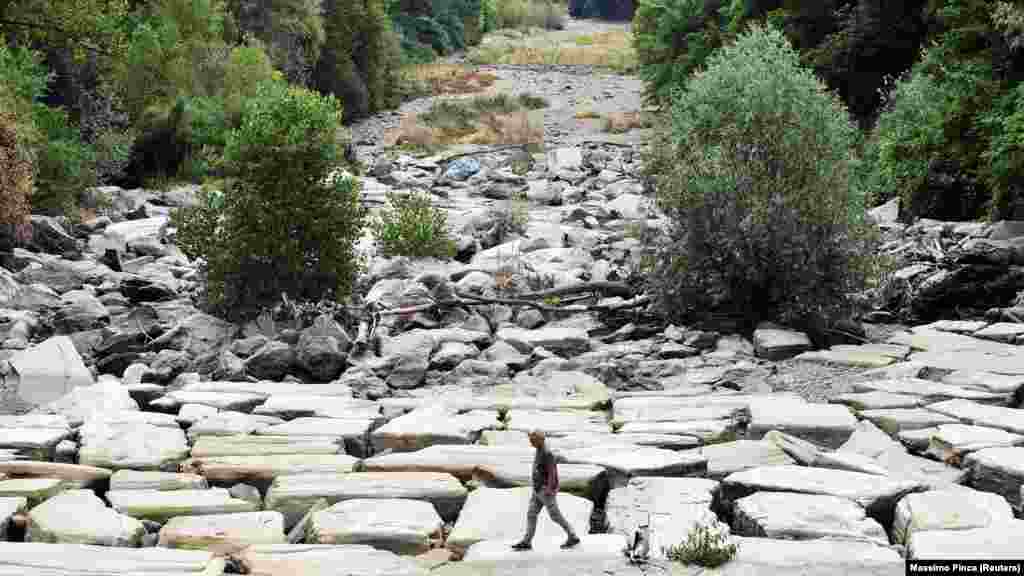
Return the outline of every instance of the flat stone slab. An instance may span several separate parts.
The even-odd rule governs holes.
[[[505,341],[523,354],[529,354],[536,348],[541,347],[557,354],[565,355],[569,357],[590,350],[590,341],[586,330],[575,328],[561,328],[552,326],[532,330],[512,327],[503,328],[497,331],[496,340]]]
[[[712,420],[708,421],[656,422],[648,421],[638,421],[628,422],[621,426],[617,432],[625,435],[640,434],[673,435],[697,439],[701,443],[711,443],[734,435],[739,427],[739,420]]]
[[[452,409],[427,407],[415,410],[392,420],[371,432],[370,437],[375,450],[413,451],[435,445],[456,444],[472,444],[478,439],[481,431],[490,428],[499,428],[498,412],[479,410],[461,414]]]
[[[451,474],[435,472],[362,472],[345,474],[311,475],[304,474],[278,477],[267,492],[265,507],[285,514],[286,526],[290,528],[317,499],[324,498],[330,504],[352,499],[406,499],[430,502],[437,510],[441,517],[447,521],[455,520],[467,497],[467,489]]]
[[[864,507],[848,499],[827,495],[774,492],[759,492],[734,501],[733,533],[746,536],[791,540],[806,540],[826,537],[866,539],[888,546],[888,537],[883,527],[875,520],[868,517]]]
[[[532,430],[541,430],[548,436],[561,436],[573,433],[602,433],[610,431],[609,423],[604,413],[587,411],[550,411],[513,409],[508,411],[506,429],[512,431],[528,432]]]
[[[342,501],[314,514],[309,533],[310,543],[327,544],[365,544],[402,555],[416,555],[430,551],[432,538],[440,541],[443,521],[431,503],[419,500],[378,498],[374,499],[355,499]]]
[[[21,497],[0,497],[0,542],[8,541],[8,535],[12,517],[16,514],[27,512],[28,506],[27,498]]]
[[[812,349],[812,343],[805,333],[778,328],[759,328],[754,331],[753,338],[755,353],[757,357],[775,361],[791,358],[801,353]]]
[[[969,388],[976,388],[1002,394],[1014,394],[1024,386],[1024,375],[1009,375],[977,370],[960,370],[944,376],[942,381],[947,384]]]
[[[85,425],[80,437],[79,460],[81,464],[113,469],[174,470],[180,461],[187,457],[189,449],[184,432],[178,427],[172,428],[148,424],[108,425],[98,423],[85,431]]]
[[[650,551],[652,558],[664,558],[663,549],[686,540],[688,532],[696,525],[707,525],[717,518],[711,509],[718,490],[718,482],[701,478],[669,478],[642,477],[629,479],[628,485],[612,489],[608,494],[605,508],[608,530],[630,541],[639,527],[646,524],[649,528]]]
[[[116,547],[139,547],[146,530],[138,520],[121,514],[110,508],[90,490],[67,490],[30,509],[26,531],[26,542],[88,544]]]
[[[1017,511],[1022,508],[1021,487],[1024,483],[1024,447],[999,447],[984,449],[968,454],[962,463],[963,467],[970,469],[971,485],[976,489],[1002,495]]]
[[[899,360],[890,354],[880,352],[872,348],[860,349],[852,347],[848,349],[834,349],[803,352],[794,357],[794,360],[851,367],[872,368],[881,368],[895,363]]]
[[[736,555],[730,563],[746,564],[752,567],[737,573],[751,575],[777,572],[766,572],[767,566],[779,569],[790,568],[799,568],[799,574],[823,574],[832,573],[847,574],[847,565],[851,567],[854,574],[890,574],[891,572],[860,571],[870,567],[897,567],[904,570],[904,561],[896,549],[872,541],[830,537],[807,540],[782,540],[767,538],[734,537],[738,547]],[[814,572],[808,569],[814,566],[823,566],[827,571]]]
[[[504,540],[513,541],[525,534],[527,512],[532,494],[532,489],[526,487],[503,489],[481,487],[470,493],[446,542],[447,547],[458,552],[463,552],[470,546],[483,540]],[[557,499],[560,510],[570,524],[579,534],[587,534],[593,505],[591,501],[565,493],[558,493]],[[563,543],[567,535],[560,529],[543,510],[539,517],[534,543]]]
[[[149,471],[119,470],[110,477],[110,490],[114,491],[129,490],[157,490],[161,491],[176,490],[202,490],[208,488],[206,478],[195,474]]]
[[[839,395],[831,399],[832,403],[844,404],[858,411],[867,410],[894,409],[903,408],[917,408],[924,402],[920,396],[877,391],[871,392],[849,393]]]
[[[326,384],[302,384],[290,382],[274,382],[270,381],[248,382],[216,381],[205,381],[186,384],[182,389],[189,392],[203,392],[236,393],[260,395],[265,397],[278,396],[319,396],[347,398],[352,399],[352,390],[348,385],[334,383]]]
[[[904,446],[868,421],[864,420],[859,423],[857,429],[848,441],[836,452],[852,453],[870,458],[887,471],[889,476],[917,481],[933,490],[950,488],[965,480],[967,471],[943,463],[909,454]]]
[[[955,320],[940,320],[923,326],[934,330],[964,334],[972,334],[986,327],[990,323],[983,321]]]
[[[750,403],[750,421],[747,428],[747,438],[756,440],[763,437],[765,433],[774,430],[782,432],[825,446],[835,448],[847,440],[854,430],[857,420],[847,407],[833,404],[814,404],[786,399],[779,400],[764,398],[757,398]]]
[[[928,409],[957,419],[965,423],[981,425],[1000,429],[1019,434],[1024,434],[1024,410],[997,406],[990,406],[964,400],[950,400],[927,405]]]
[[[950,458],[959,458],[968,453],[987,448],[1017,446],[1024,444],[1024,436],[989,427],[965,425],[961,424],[947,424],[936,427],[936,431],[929,435],[929,443],[927,454],[939,460],[945,461]]]
[[[622,557],[622,551],[627,547],[627,538],[620,534],[580,534],[580,543],[572,549],[564,550],[560,548],[560,542],[535,540],[533,548],[528,551],[517,551],[510,549],[515,540],[488,540],[475,543],[468,548],[460,564],[475,566],[481,563],[497,563],[521,565],[536,562],[544,562],[565,567],[565,563],[585,559],[617,559]],[[580,574],[571,570],[565,574]]]
[[[254,482],[267,482],[284,475],[310,474],[340,474],[352,471],[359,460],[352,456],[341,454],[273,454],[269,455],[209,456],[184,461],[181,465],[181,470],[203,475],[208,481],[223,483]]]
[[[934,351],[916,353],[911,355],[910,360],[939,370],[976,370],[981,369],[995,373],[1020,376],[1024,374],[1024,359],[1016,346],[975,339],[979,342],[985,342],[1002,347],[994,350]]]
[[[286,419],[300,417],[319,417],[343,419],[381,419],[380,405],[371,401],[339,397],[278,395],[270,397],[253,411],[254,413],[278,416]]]
[[[959,423],[958,419],[924,408],[894,408],[890,409],[866,410],[860,412],[861,417],[871,422],[890,435],[895,436],[903,431],[930,428],[945,424],[954,424]]]
[[[532,447],[465,445],[436,445],[413,452],[393,453],[373,457],[363,460],[363,466],[367,471],[390,472],[438,472],[451,474],[464,481],[470,480],[478,467],[489,465],[506,467],[518,464],[529,470],[532,465],[535,452]]]
[[[187,575],[218,576],[224,573],[225,560],[205,551],[177,550],[156,547],[142,548],[118,548],[92,545],[0,542],[0,574],[7,576],[71,576],[83,574],[83,567],[88,567],[88,574],[121,575],[183,576]]]
[[[56,478],[68,481],[90,483],[105,480],[111,478],[112,472],[108,469],[89,466],[52,462],[17,460],[19,461],[0,462],[0,475],[6,475],[12,477]]]
[[[0,448],[9,449],[15,449],[33,454],[48,455],[58,443],[70,435],[70,431],[62,428],[4,428],[0,434]]]
[[[560,460],[568,463],[597,465],[626,477],[641,476],[688,476],[699,475],[705,472],[707,460],[703,455],[665,450],[647,447],[609,444],[559,452]]]
[[[70,430],[71,424],[64,415],[58,414],[29,413],[21,415],[0,415],[0,429],[21,428],[54,428]]]
[[[724,479],[722,487],[724,500],[732,502],[758,491],[772,491],[830,495],[852,500],[867,509],[869,515],[876,518],[890,516],[897,500],[907,493],[923,490],[924,486],[920,482],[891,478],[877,475],[823,468],[785,465],[754,468],[732,474]]]
[[[55,401],[66,395],[76,387],[89,386],[94,383],[92,375],[86,367],[73,342],[68,336],[58,335],[12,355],[8,361],[12,369],[6,380],[7,387],[14,391],[21,400],[29,404],[40,405]]]
[[[283,423],[282,419],[272,416],[250,414],[228,411],[220,411],[216,414],[211,415],[192,424],[188,430],[188,438],[193,441],[204,436],[221,436],[244,435],[250,434],[262,427],[269,425]]]
[[[376,420],[368,419],[343,419],[308,417],[301,417],[279,424],[263,426],[256,430],[256,434],[276,436],[297,437],[311,437],[352,439],[367,437]]]
[[[252,545],[233,555],[248,573],[269,576],[292,576],[296,575],[311,576],[428,576],[428,570],[413,559],[365,545],[280,544],[276,545]]]
[[[68,488],[68,482],[55,478],[28,478],[24,479],[18,479],[0,480],[0,497],[26,498],[29,507],[33,507]]]
[[[892,533],[895,543],[909,545],[915,535],[924,531],[941,530],[960,530],[984,527],[1008,523],[1014,519],[1013,512],[1008,502],[1000,495],[963,488],[964,489],[931,491],[921,493],[909,494],[900,500],[896,507]]]
[[[1024,531],[1024,520],[1011,520],[981,528],[958,530],[928,530],[914,533],[907,550],[907,557],[913,559],[942,559],[1019,560],[1021,556],[1020,536]]]
[[[192,391],[178,390],[170,393],[160,399],[170,407],[176,407],[186,404],[199,404],[213,407],[222,410],[230,411],[251,412],[254,407],[264,402],[268,398],[263,394]]]
[[[1017,337],[1024,335],[1024,323],[1019,323],[999,322],[986,327],[973,333],[974,337],[979,338],[1012,344],[1016,341]]]
[[[700,406],[677,406],[672,403],[660,403],[656,402],[644,403],[624,399],[614,402],[612,412],[612,424],[623,424],[631,422],[677,422],[718,420],[733,419],[741,416],[746,408],[746,403]]]
[[[256,503],[231,497],[226,488],[211,488],[206,490],[178,490],[174,491],[142,490],[108,491],[106,497],[112,507],[119,512],[134,518],[151,520],[161,522],[176,516],[194,516],[258,511]]]
[[[196,516],[181,516],[172,518],[160,529],[158,545],[162,547],[217,551],[228,545],[233,547],[257,544],[280,544],[285,543],[282,514],[271,511]]]
[[[917,378],[907,378],[905,379],[879,380],[853,383],[854,390],[862,392],[877,391],[920,396],[933,401],[947,399],[992,400],[1005,399],[1005,395],[975,389],[971,389]]]
[[[737,440],[737,441],[715,444],[694,449],[693,452],[707,459],[707,469],[706,476],[711,479],[720,480],[735,472],[763,466],[794,464],[795,462],[784,450],[774,443],[763,440]]]
[[[284,436],[240,435],[238,436],[210,437],[199,438],[192,447],[191,454],[192,458],[203,458],[219,456],[238,456],[249,455],[256,456],[302,454],[322,454],[327,455],[344,453],[344,446],[336,441],[320,437],[314,438],[297,438]]]

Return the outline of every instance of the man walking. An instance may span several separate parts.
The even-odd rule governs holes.
[[[529,435],[530,444],[536,449],[532,473],[532,481],[533,491],[527,517],[527,532],[523,539],[511,547],[515,550],[531,550],[538,518],[541,508],[547,508],[549,517],[567,533],[568,539],[561,545],[563,549],[571,548],[579,544],[580,540],[568,522],[559,510],[556,500],[559,484],[556,460],[554,456],[545,446],[545,434],[538,430],[533,430]]]

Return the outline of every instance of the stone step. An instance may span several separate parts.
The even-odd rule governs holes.
[[[145,531],[143,524],[110,508],[90,490],[67,490],[30,509],[25,541],[32,542],[78,544],[88,544],[113,547],[140,547]]]
[[[300,454],[321,454],[328,455],[344,453],[344,445],[332,440],[317,438],[259,435],[237,435],[233,436],[212,436],[199,438],[190,450],[192,459],[225,456],[258,456]]]

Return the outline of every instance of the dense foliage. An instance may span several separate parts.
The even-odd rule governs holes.
[[[996,218],[1021,217],[1017,176],[1020,165],[1017,88],[1024,74],[1024,10],[1019,3],[972,0],[813,0],[640,0],[634,20],[635,44],[649,101],[667,107],[676,91],[719,50],[754,22],[767,22],[781,29],[800,55],[800,63],[811,70],[840,97],[867,135],[863,173],[870,180],[871,198],[877,202],[901,195],[905,216],[963,219],[987,215]]]
[[[633,0],[569,0],[568,9],[571,16],[577,18],[597,18],[616,21],[628,21],[633,19],[636,8]]]
[[[225,193],[206,192],[199,206],[181,212],[177,219],[180,246],[192,257],[202,257],[206,263],[210,304],[234,311],[278,300],[282,291],[295,299],[316,299],[331,295],[340,299],[348,295],[360,264],[353,248],[363,229],[364,211],[359,202],[359,187],[356,180],[331,174],[341,159],[336,139],[342,113],[336,99],[273,81],[260,84],[256,96],[246,101],[239,128],[230,131],[225,151],[225,168],[229,178]]]
[[[762,320],[782,319],[794,325],[811,326],[842,317],[849,309],[848,295],[864,286],[870,263],[869,229],[863,220],[863,204],[854,175],[859,134],[842,103],[799,62],[799,57],[781,32],[755,25],[735,42],[710,55],[703,70],[690,77],[671,105],[671,127],[664,130],[647,167],[656,185],[659,202],[671,220],[671,245],[660,253],[652,283],[661,306],[668,315],[685,322],[718,322],[724,319],[745,327]]]

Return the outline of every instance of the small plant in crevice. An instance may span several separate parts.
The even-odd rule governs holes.
[[[738,550],[738,545],[730,541],[728,526],[715,519],[710,525],[698,524],[693,527],[689,533],[685,542],[664,549],[665,556],[670,560],[684,564],[695,564],[706,567],[712,568],[720,566],[733,558]]]
[[[446,212],[442,209],[433,206],[429,195],[421,193],[414,193],[404,196],[389,192],[387,198],[389,206],[384,208],[372,221],[371,226],[374,238],[384,256],[401,256],[450,258],[454,256],[456,249],[455,242],[449,237]]]

